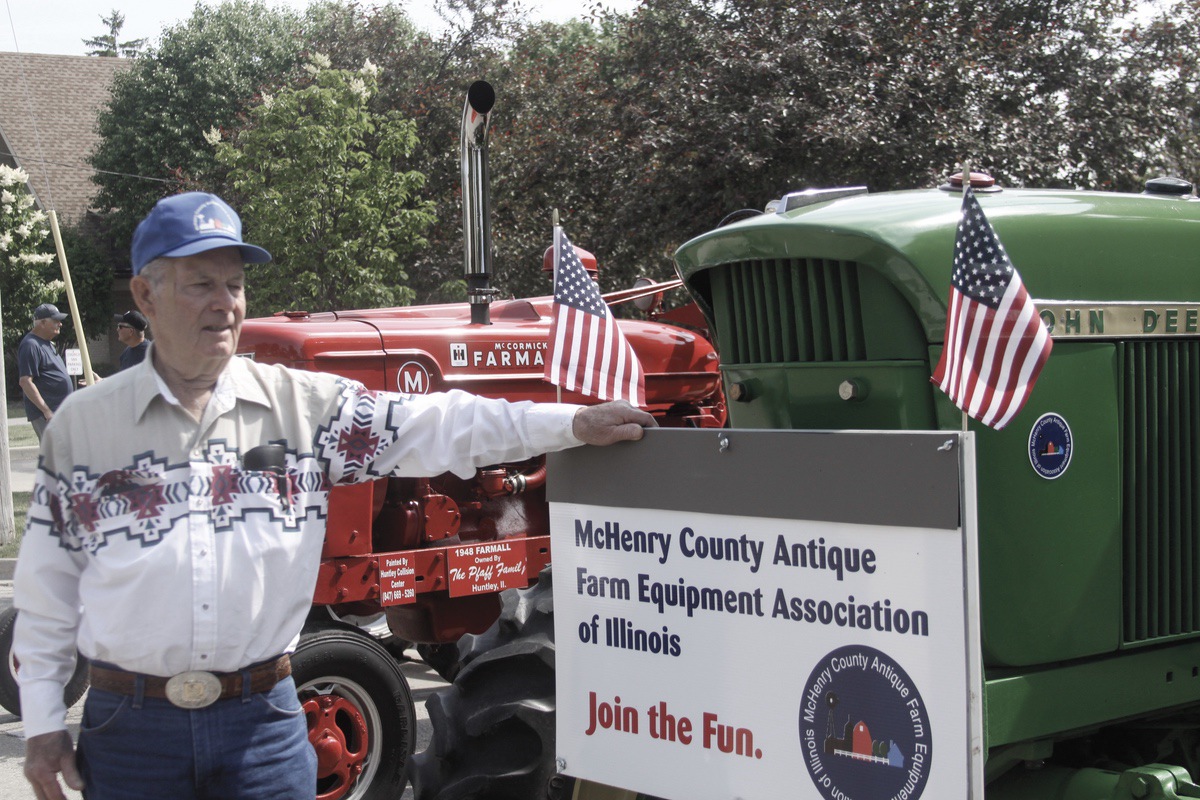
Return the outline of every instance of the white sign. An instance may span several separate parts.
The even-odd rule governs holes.
[[[83,375],[83,366],[80,348],[67,348],[64,352],[65,362],[68,375]]]
[[[904,800],[982,797],[981,758],[972,759],[972,742],[980,743],[978,644],[971,632],[977,612],[973,541],[969,531],[618,507],[559,502],[551,504],[558,704],[557,749],[567,774],[672,800],[823,800]]]

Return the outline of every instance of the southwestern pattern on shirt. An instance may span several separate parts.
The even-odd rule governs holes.
[[[211,465],[211,475],[197,475],[191,462],[171,465],[151,451],[136,455],[129,467],[96,475],[84,465],[75,465],[70,475],[44,476],[57,485],[57,492],[50,492],[44,483],[37,482],[28,515],[31,525],[44,524],[66,550],[97,553],[116,535],[145,547],[154,546],[194,509],[194,498],[208,498],[204,510],[210,515],[216,533],[226,532],[252,515],[261,515],[291,531],[298,531],[302,521],[326,518],[330,470],[346,483],[381,474],[363,468],[374,460],[382,442],[393,439],[398,427],[392,423],[392,407],[401,404],[396,395],[388,396],[385,414],[379,406],[380,394],[351,381],[338,381],[341,394],[335,417],[316,429],[313,446],[322,456],[285,451],[285,474],[241,470],[239,449],[222,438],[207,441],[202,462]]]
[[[316,449],[331,475],[340,483],[351,483],[387,475],[391,471],[377,469],[374,464],[382,446],[394,442],[401,425],[395,420],[408,395],[376,392],[354,382],[340,380],[341,396],[338,416],[325,426],[318,426],[315,437]]]
[[[130,468],[97,475],[78,465],[70,475],[53,478],[43,472],[44,480],[36,483],[29,513],[31,531],[42,525],[68,550],[96,553],[115,535],[139,543],[142,548],[158,544],[181,520],[197,509],[195,499],[201,499],[200,508],[210,516],[215,533],[229,532],[252,515],[260,515],[290,531],[298,531],[302,522],[324,518],[329,484],[319,463],[310,456],[300,460],[288,453],[286,475],[239,469],[235,464],[212,464],[211,476],[195,475],[190,464],[168,466],[147,454],[141,457],[158,469]],[[58,492],[50,492],[45,481],[56,480]]]

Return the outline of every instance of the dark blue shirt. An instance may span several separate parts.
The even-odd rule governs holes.
[[[122,353],[119,358],[119,370],[124,370],[139,363],[144,359],[150,343],[144,339],[141,343],[127,348]]]
[[[19,345],[17,358],[19,377],[30,376],[50,410],[55,411],[72,391],[73,383],[67,373],[65,364],[50,342],[30,332],[23,337]],[[28,420],[42,419],[45,415],[25,396],[24,404]]]

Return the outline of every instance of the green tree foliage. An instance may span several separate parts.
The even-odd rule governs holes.
[[[418,141],[404,168],[427,175],[424,192],[437,209],[425,249],[405,254],[409,285],[420,302],[452,298],[461,288],[462,254],[457,140],[465,90],[474,79],[490,79],[499,96],[492,120],[493,231],[498,287],[516,295],[547,294],[550,285],[540,269],[542,252],[550,243],[549,211],[558,206],[574,242],[598,255],[605,290],[627,286],[638,274],[669,278],[674,247],[717,224],[728,213],[805,187],[867,184],[873,191],[936,185],[965,158],[1005,184],[1138,190],[1145,178],[1168,171],[1196,179],[1200,108],[1194,52],[1200,48],[1200,0],[1177,0],[1154,18],[1134,14],[1131,0],[922,0],[644,0],[630,16],[603,12],[581,23],[528,25],[510,0],[445,0],[449,28],[435,36],[414,29],[400,6],[331,1],[312,7],[301,22],[241,0],[172,30],[119,84],[100,129],[105,138],[94,163],[101,168],[187,182],[201,175],[210,188],[227,185],[199,136],[211,127],[234,132],[258,92],[305,81],[298,71],[300,51],[328,53],[335,69],[354,70],[368,58],[380,67],[377,92],[368,103],[373,114],[394,111],[415,122]],[[183,186],[102,177],[101,207],[120,211],[113,233],[119,241],[156,198]]]
[[[805,187],[861,184],[880,190],[936,185],[966,157],[1007,184],[1139,190],[1145,176],[1176,170],[1196,145],[1195,61],[1184,56],[1195,42],[1196,8],[1151,22],[1130,21],[1131,3],[1110,0],[998,0],[984,4],[937,0],[821,0],[785,4],[758,0],[644,0],[632,16],[606,15],[590,36],[561,25],[530,29],[514,44],[498,91],[495,171],[498,222],[515,247],[497,262],[521,265],[520,291],[538,290],[532,269],[546,245],[547,206],[561,205],[574,242],[597,253],[606,290],[627,285],[639,272],[668,278],[673,248],[741,207],[762,208],[767,200]]]
[[[17,342],[30,328],[32,310],[43,302],[65,303],[64,283],[57,277],[59,273],[46,215],[36,207],[34,198],[27,186],[28,177],[23,170],[0,164],[0,289],[3,305],[3,342],[5,353],[11,352]]]
[[[307,66],[311,81],[306,87],[284,89],[250,110],[248,121],[229,142],[220,142],[216,130],[212,134],[218,161],[228,169],[228,181],[251,238],[272,252],[275,263],[256,267],[248,273],[250,307],[255,314],[297,308],[328,310],[405,305],[414,299],[402,259],[426,241],[421,237],[433,218],[431,204],[418,198],[425,176],[410,168],[410,157],[416,145],[415,125],[394,112],[374,113],[369,102],[377,90],[377,68],[370,62],[357,71],[330,69],[327,57],[315,56]]]
[[[110,213],[111,235],[128,246],[135,225],[159,198],[195,187],[197,175],[211,175],[216,167],[212,148],[204,140],[205,131],[232,127],[262,89],[277,84],[299,60],[302,45],[300,20],[295,14],[247,0],[234,0],[215,9],[198,5],[190,19],[165,31],[159,44],[137,59],[133,67],[114,78],[111,101],[98,117],[100,141],[89,162],[98,170],[94,180],[100,188],[94,203],[99,210]]]
[[[395,110],[416,123],[418,142],[412,160],[427,177],[426,195],[434,200],[437,218],[427,234],[428,247],[413,254],[409,271],[410,284],[421,302],[446,302],[465,299],[461,229],[459,133],[466,88],[477,79],[495,79],[504,64],[506,52],[523,28],[518,5],[510,0],[445,0],[440,7],[446,26],[437,36],[415,30],[399,5],[389,4],[367,8],[357,3],[330,3],[310,10],[309,42],[316,51],[328,54],[336,68],[353,68],[367,58],[379,66],[379,93],[373,100],[373,108]],[[496,238],[503,239],[509,231],[495,230]]]
[[[130,308],[112,308],[112,263],[128,263],[128,246],[124,247],[118,252],[107,246],[102,230],[94,229],[94,220],[87,220],[76,226],[60,229],[64,250],[70,269],[76,309],[82,320],[85,335],[89,341],[109,334],[112,330],[114,313],[122,313]],[[59,337],[55,339],[56,345],[74,347],[78,342],[73,321],[67,320]],[[109,374],[115,365],[97,363],[98,353],[93,349],[90,353],[94,368],[102,375]],[[60,310],[69,311],[66,305],[60,305]]]
[[[147,40],[143,38],[120,42],[120,31],[124,27],[125,17],[122,13],[114,9],[108,17],[101,16],[101,21],[106,27],[109,33],[83,40],[83,44],[90,49],[86,55],[102,57],[121,57],[132,58],[137,56],[145,46]]]

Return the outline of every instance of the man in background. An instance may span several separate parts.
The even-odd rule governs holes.
[[[119,341],[126,346],[119,359],[119,370],[125,370],[141,362],[144,358],[149,345],[145,338],[148,322],[144,315],[134,309],[116,317]]]
[[[51,342],[61,331],[63,322],[68,315],[60,312],[54,304],[40,304],[34,311],[32,328],[20,341],[17,355],[19,383],[24,395],[24,404],[27,417],[30,421],[40,442],[47,425],[57,409],[74,388],[64,363]]]

